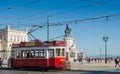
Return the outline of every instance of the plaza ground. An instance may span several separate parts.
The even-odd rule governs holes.
[[[74,62],[71,62],[71,70],[80,70],[84,72],[87,71],[102,71],[113,72],[120,73],[120,67],[117,66],[115,69],[115,65],[114,61],[106,63],[104,62],[98,62],[100,63],[96,62],[92,62],[90,63],[84,62],[82,63],[78,61]],[[7,68],[7,65],[3,65],[4,68]]]
[[[115,72],[120,72],[120,67],[116,67],[115,69],[115,63],[113,61],[111,62],[106,63],[102,62],[98,63],[92,62],[91,63],[83,62],[83,65],[81,62],[75,61],[77,62],[71,62],[71,69],[74,70],[85,70],[98,71],[102,71]]]

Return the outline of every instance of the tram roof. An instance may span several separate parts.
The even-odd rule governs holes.
[[[67,47],[59,46],[48,46],[46,47],[26,47],[14,48],[10,49],[13,50],[41,50],[44,49],[42,50],[51,49],[62,48],[60,49],[65,48]]]
[[[64,41],[62,40],[56,40],[52,41],[43,41],[45,42],[38,41],[34,41],[26,42],[16,43],[12,44],[12,48],[20,48],[25,47],[23,48],[28,47],[51,47],[54,46],[54,47],[58,46],[56,47],[61,46],[65,46]]]

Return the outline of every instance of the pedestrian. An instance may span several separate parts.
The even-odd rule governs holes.
[[[117,67],[117,65],[120,67],[119,63],[120,61],[118,56],[117,59],[116,57],[114,61],[115,63],[115,67]]]
[[[0,66],[2,69],[2,58],[0,56]]]

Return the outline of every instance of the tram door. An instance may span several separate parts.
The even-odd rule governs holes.
[[[48,53],[49,61],[49,65],[52,67],[54,67],[54,49],[48,49]]]

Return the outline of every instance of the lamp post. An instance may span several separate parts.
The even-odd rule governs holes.
[[[102,57],[101,56],[101,47],[100,50],[100,61]]]
[[[109,37],[105,36],[104,35],[103,40],[105,43],[105,63],[107,63],[107,44],[108,38]]]

